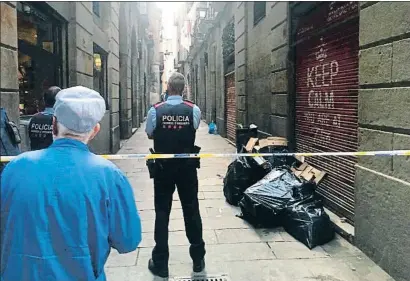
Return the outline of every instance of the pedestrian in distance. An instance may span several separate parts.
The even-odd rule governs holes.
[[[164,103],[168,98],[169,94],[168,93],[168,88],[161,96],[161,99]]]
[[[169,258],[168,233],[169,218],[172,206],[173,193],[177,188],[182,207],[185,224],[186,235],[190,243],[190,255],[193,261],[193,272],[201,272],[205,266],[205,244],[203,237],[202,222],[199,209],[197,168],[199,168],[199,159],[156,159],[156,170],[154,180],[154,200],[156,216],[154,238],[156,244],[152,252],[152,257],[149,261],[148,268],[155,275],[165,278],[169,276],[168,262]],[[199,127],[201,115],[200,109],[194,103],[181,99],[185,84],[185,77],[179,73],[173,73],[169,79],[168,84],[168,99],[154,105],[149,111],[147,115],[146,131],[148,138],[153,139],[154,147],[154,153],[176,154],[183,153],[198,153],[199,149],[195,144],[196,131]]]
[[[34,281],[105,281],[104,265],[109,255],[112,246],[121,254],[135,251],[141,240],[141,224],[132,189],[126,176],[111,162],[90,152],[87,144],[96,136],[100,129],[100,122],[106,111],[105,101],[96,91],[79,86],[62,90],[57,94],[54,109],[52,128],[54,143],[45,149],[23,153],[18,156],[7,165],[3,172],[1,184],[1,255],[0,280],[5,281],[29,280]]]
[[[31,151],[36,150],[43,149],[48,147],[52,144],[53,140],[52,124],[53,120],[53,115],[54,111],[53,107],[55,103],[55,98],[59,91],[61,91],[60,87],[53,86],[48,89],[44,94],[45,111],[35,114],[30,120],[28,128],[28,133],[30,141]]]

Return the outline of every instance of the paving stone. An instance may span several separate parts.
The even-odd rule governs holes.
[[[107,278],[107,281],[139,281],[164,280],[168,280],[166,279],[162,279],[156,278],[148,271],[147,266],[141,266],[137,267],[133,266],[134,267],[122,267],[106,268],[105,270]]]
[[[327,253],[332,257],[354,257],[362,255],[364,255],[360,250],[338,235],[336,235],[335,239],[326,244],[321,246],[325,251]]]
[[[313,280],[348,281],[363,281],[360,275],[356,272],[355,268],[351,267],[337,259],[328,258],[326,259],[314,259],[306,260],[305,266],[314,276]]]
[[[223,179],[219,178],[208,178],[204,179],[199,179],[199,184],[202,185],[214,185],[221,186],[222,188],[223,184]]]
[[[181,231],[170,231],[169,234],[169,246],[179,246],[190,245],[188,240],[186,236],[185,230]],[[147,248],[147,247],[151,248],[155,246],[154,236],[154,232],[148,232],[143,234],[143,238],[141,244],[138,246],[141,248]],[[206,244],[207,245],[216,244],[218,243],[216,235],[214,231],[212,230],[204,230],[203,233],[203,238]]]
[[[261,237],[252,229],[224,229],[220,230],[215,230],[216,236],[218,240],[218,243],[224,244],[228,244],[232,243],[234,244],[239,243],[260,242],[261,242]]]
[[[249,223],[239,218],[235,217],[206,217],[208,218],[203,218],[203,228],[206,229],[236,229],[245,228],[245,229],[250,227]]]
[[[208,257],[205,272],[200,274],[192,274],[191,264],[179,264],[170,266],[170,270],[171,276],[209,276],[219,274],[227,274],[233,281],[302,281],[307,280],[313,276],[309,271],[305,269],[304,264],[302,260],[291,260],[287,261],[277,260],[254,260],[245,262],[240,261],[214,262]]]
[[[138,210],[154,210],[154,201],[153,199],[149,200],[148,198],[148,200],[140,202],[138,202],[136,203]]]
[[[232,217],[236,217],[236,215],[240,214],[240,210],[238,208],[227,206],[223,207],[218,207],[220,208],[214,207],[206,207],[207,217],[222,217],[227,216]]]
[[[282,228],[278,228],[279,232],[280,232],[280,236],[281,236],[284,242],[297,242],[297,241],[294,237],[289,234]]]
[[[112,249],[106,264],[106,267],[111,267],[130,266],[134,266],[136,265],[139,251],[139,249],[130,253],[124,254],[119,254],[116,250]]]
[[[217,191],[219,192],[202,192],[202,195],[203,193],[205,199],[223,199],[225,198],[223,192],[221,191]]]
[[[302,259],[323,258],[330,257],[320,246],[313,248],[315,249],[310,250],[303,244],[299,242],[269,242],[269,244],[276,257],[279,259]]]
[[[277,229],[255,229],[255,231],[260,238],[262,242],[283,242],[285,241],[282,235],[280,230],[276,228]]]
[[[366,256],[364,254],[354,257],[350,257],[338,259],[337,260],[346,264],[350,269],[355,271],[358,276],[360,276],[360,280],[365,281],[371,281],[375,280],[384,281],[393,281],[395,280],[391,277],[383,270],[372,261]]]
[[[205,192],[215,192],[223,190],[223,187],[222,187],[215,185],[208,186],[206,185],[202,185],[198,188],[202,191]]]
[[[200,202],[200,206],[208,207],[219,208],[223,207],[230,206],[226,201],[225,199],[208,199]]]
[[[223,244],[207,245],[206,250],[207,251],[206,258],[215,262],[241,261],[264,260],[274,259],[275,257],[269,248],[265,243],[244,243],[242,244]],[[170,254],[169,265],[185,263],[191,264],[192,261],[189,255],[189,246],[174,246],[170,248]],[[141,248],[139,253],[137,265],[143,265],[147,264],[152,252],[152,248]]]

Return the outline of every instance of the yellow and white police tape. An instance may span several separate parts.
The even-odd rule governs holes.
[[[410,150],[393,150],[389,151],[372,151],[350,152],[326,152],[304,153],[209,153],[187,154],[123,154],[103,155],[99,155],[102,157],[109,160],[116,160],[139,159],[161,159],[184,158],[219,158],[242,157],[267,157],[276,156],[274,157],[283,156],[305,157],[326,156],[410,156]],[[9,162],[17,156],[1,156],[1,162]]]

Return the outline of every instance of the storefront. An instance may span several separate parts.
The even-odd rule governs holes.
[[[310,11],[294,19],[296,26],[295,38],[296,84],[295,108],[296,148],[298,152],[356,152],[358,147],[358,65],[359,37],[358,2],[327,2],[311,7]],[[325,156],[327,157],[310,157],[308,162],[319,169],[327,172],[327,177],[318,187],[318,192],[324,197],[325,201],[330,208],[353,223],[354,218],[354,188],[356,157]]]
[[[20,103],[19,102],[20,115],[32,115],[44,109],[44,103],[42,98],[44,91],[51,86],[66,87],[67,80],[63,75],[67,75],[66,64],[63,60],[63,53],[67,49],[63,46],[65,30],[65,24],[54,15],[50,8],[48,9],[47,4],[33,3],[17,2],[17,22],[18,44],[18,76]]]

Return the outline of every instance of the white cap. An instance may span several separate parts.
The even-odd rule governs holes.
[[[106,108],[105,101],[97,91],[81,86],[77,86],[61,90],[56,96],[56,101],[54,107],[54,115],[59,123],[63,125],[67,128],[75,132],[84,133],[91,131],[97,123],[99,123],[105,114]]]

